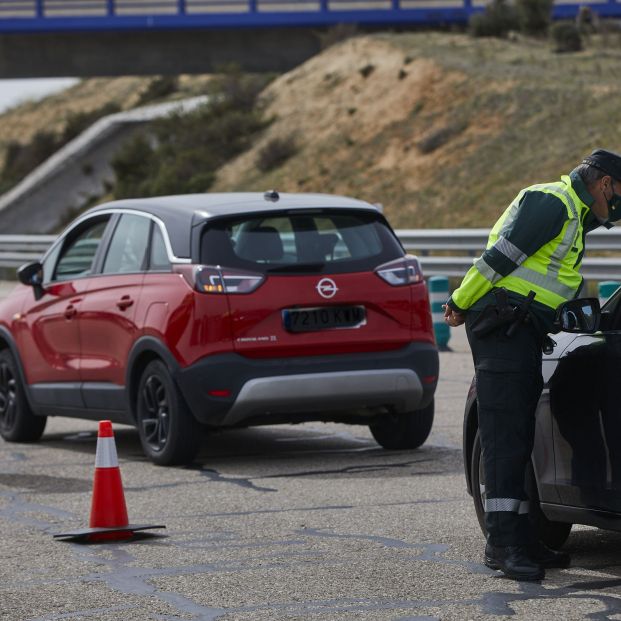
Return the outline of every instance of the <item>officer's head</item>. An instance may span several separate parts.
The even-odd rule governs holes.
[[[608,221],[610,208],[621,206],[621,155],[604,149],[596,149],[589,156],[585,157],[581,164],[576,170],[580,175],[594,199],[594,204],[590,207],[600,222]]]

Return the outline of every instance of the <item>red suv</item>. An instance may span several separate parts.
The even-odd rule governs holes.
[[[250,425],[326,421],[368,424],[376,440],[385,448],[415,448],[425,441],[431,429],[438,365],[427,292],[417,259],[407,255],[378,208],[360,201],[336,196],[268,192],[264,194],[203,194],[117,201],[93,208],[71,223],[40,262],[24,265],[18,272],[21,283],[0,305],[0,434],[8,441],[38,441],[49,415],[95,419],[105,418],[137,426],[145,453],[156,463],[169,465],[191,461],[199,448],[202,431]]]

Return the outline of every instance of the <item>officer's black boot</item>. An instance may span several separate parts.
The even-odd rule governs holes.
[[[544,568],[565,568],[569,567],[571,560],[569,554],[562,552],[553,550],[549,548],[541,541],[537,541],[528,545],[528,554],[531,559],[542,566]]]
[[[509,578],[520,581],[537,581],[542,580],[545,576],[545,571],[542,566],[529,557],[527,546],[493,546],[487,542],[485,550],[485,565],[491,569],[500,570]]]

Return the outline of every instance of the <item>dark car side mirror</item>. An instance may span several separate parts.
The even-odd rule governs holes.
[[[562,303],[557,309],[554,323],[555,327],[562,331],[576,333],[593,333],[599,330],[601,315],[599,300],[596,298],[579,298]]]
[[[21,266],[17,271],[18,278],[21,283],[33,287],[35,299],[38,300],[43,296],[44,290],[42,285],[43,277],[43,266],[38,260]]]

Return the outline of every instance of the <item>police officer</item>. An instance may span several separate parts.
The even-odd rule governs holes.
[[[525,472],[533,447],[536,408],[543,386],[541,367],[543,338],[551,331],[556,309],[561,303],[578,295],[582,285],[580,273],[586,233],[600,225],[611,228],[610,221],[621,218],[621,155],[597,148],[577,168],[557,182],[530,186],[519,193],[493,227],[485,251],[468,272],[445,306],[445,321],[451,326],[465,325],[474,360],[477,386],[479,431],[482,449],[485,480],[485,522],[488,535],[485,551],[485,564],[516,580],[541,580],[547,567],[568,567],[571,558],[566,554],[550,550],[529,531],[528,500],[525,490]],[[498,324],[506,317],[516,317],[506,307],[528,309],[525,322]]]

